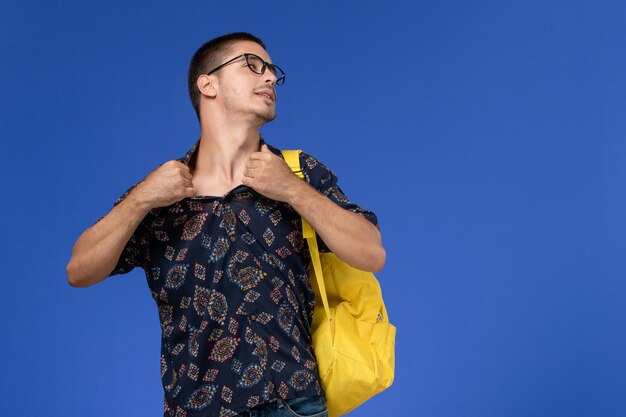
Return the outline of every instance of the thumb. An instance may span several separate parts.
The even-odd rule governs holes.
[[[261,152],[266,152],[264,153],[270,152],[271,154],[271,152],[266,144],[263,144],[261,148]]]

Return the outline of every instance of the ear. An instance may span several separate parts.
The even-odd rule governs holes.
[[[216,83],[215,76],[203,75],[198,76],[197,82],[197,86],[201,94],[209,97],[214,98],[217,94]]]

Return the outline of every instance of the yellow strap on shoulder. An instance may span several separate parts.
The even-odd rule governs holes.
[[[309,248],[311,259],[314,269],[316,278],[318,283],[318,287],[325,311],[328,319],[331,320],[331,315],[324,283],[321,263],[315,230],[313,228],[303,217],[302,220],[302,227],[303,237],[307,240]],[[281,150],[285,161],[295,175],[304,180],[304,176],[301,170],[299,157],[302,150]]]

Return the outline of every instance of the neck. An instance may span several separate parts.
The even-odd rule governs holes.
[[[214,178],[220,181],[233,182],[241,178],[246,163],[251,153],[259,151],[260,142],[259,125],[237,123],[227,120],[222,120],[212,117],[209,122],[205,117],[201,123],[201,132],[200,143],[197,153],[195,164],[192,171],[193,175]]]

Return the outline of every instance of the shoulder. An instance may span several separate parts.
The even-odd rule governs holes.
[[[327,166],[320,162],[318,158],[303,150],[294,148],[289,150],[295,150],[299,151],[300,168],[303,170],[309,170],[322,169],[330,171],[330,170]],[[282,154],[282,150],[272,146],[268,144],[268,148],[275,154],[279,156],[284,159]]]
[[[299,156],[300,168],[304,176],[305,181],[319,190],[323,190],[337,183],[337,176],[328,166],[323,163],[315,156],[303,150],[298,149],[300,152]],[[284,159],[284,158],[280,149],[266,143],[269,149],[275,154]],[[294,150],[298,148],[291,148]]]
[[[300,153],[300,158],[302,169],[307,169],[311,171],[317,170],[321,170],[332,173],[332,170],[328,166],[324,164],[316,157],[304,151]]]
[[[304,151],[300,152],[300,166],[304,176],[304,179],[311,185],[320,191],[325,191],[337,184],[337,177],[334,171],[323,163],[316,157]]]

